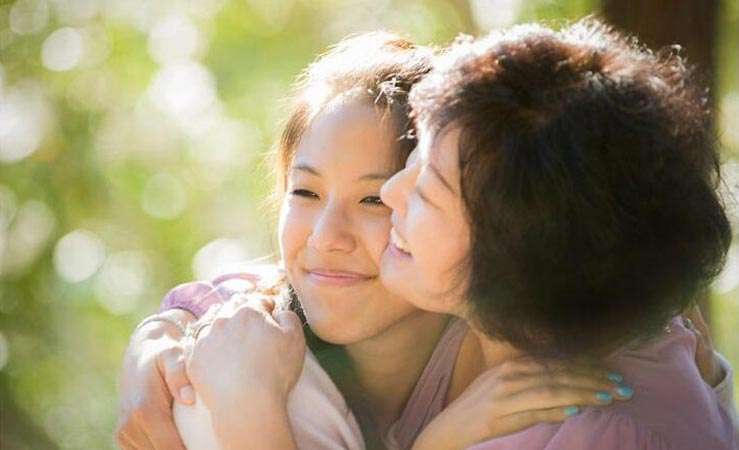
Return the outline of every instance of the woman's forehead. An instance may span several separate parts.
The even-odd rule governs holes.
[[[396,155],[397,149],[390,130],[371,106],[362,104],[347,104],[335,108],[324,114],[317,116],[301,140],[296,150],[291,166],[305,165],[342,168],[343,170],[364,169],[374,172],[386,172],[395,167],[397,159]]]
[[[459,127],[445,128],[436,134],[424,133],[419,133],[419,138],[418,155],[419,159],[433,165],[440,170],[451,175],[458,174],[459,149],[458,147],[460,131]]]

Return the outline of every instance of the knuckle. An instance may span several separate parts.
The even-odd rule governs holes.
[[[516,362],[509,360],[508,360],[499,365],[499,374],[502,376],[508,375],[515,372],[516,370]]]
[[[257,317],[260,313],[250,304],[246,304],[239,307],[236,311],[234,316],[242,320],[251,320]]]
[[[548,400],[552,400],[556,399],[559,393],[557,388],[551,385],[546,385],[539,388],[539,393],[544,399]]]

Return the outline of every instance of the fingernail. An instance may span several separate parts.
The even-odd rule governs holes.
[[[564,412],[567,417],[569,417],[578,414],[580,410],[578,406],[568,406],[564,408]]]
[[[601,402],[605,403],[609,403],[613,400],[613,396],[608,392],[604,391],[598,391],[596,394],[596,399]]]
[[[188,385],[180,389],[179,394],[180,392],[180,397],[183,402],[187,404],[191,404],[194,402],[195,398],[195,394],[193,389],[192,386]]]
[[[618,373],[614,372],[610,372],[607,377],[611,381],[615,383],[619,383],[623,382],[624,379],[622,375]]]
[[[616,391],[619,396],[623,398],[630,398],[634,395],[634,391],[631,387],[625,386],[621,386],[617,387]]]

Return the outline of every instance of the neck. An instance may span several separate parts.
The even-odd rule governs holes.
[[[485,367],[487,369],[491,368],[511,359],[521,356],[523,353],[510,345],[510,344],[491,338],[478,329],[473,329],[479,343]]]
[[[365,400],[379,431],[384,434],[392,423],[398,419],[416,383],[427,363],[449,319],[449,316],[420,311],[416,311],[390,327],[378,335],[366,340],[344,346],[352,363]]]
[[[513,358],[520,356],[522,352],[503,342],[491,338],[478,328],[474,320],[467,314],[457,312],[458,316],[466,321],[470,330],[461,345],[455,364],[447,398],[450,403],[460,396],[475,379],[486,370]]]

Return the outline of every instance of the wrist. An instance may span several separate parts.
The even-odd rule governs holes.
[[[244,411],[246,406],[248,406],[248,412],[261,411],[265,413],[273,413],[286,409],[287,399],[287,393],[283,393],[280,389],[270,387],[251,382],[245,380],[244,382],[234,386],[234,389],[213,389],[211,398],[208,406],[214,414],[221,413],[225,416],[239,415]]]
[[[286,402],[282,403],[264,403],[251,398],[247,403],[243,403],[233,412],[229,413],[222,410],[212,409],[213,417],[213,426],[219,442],[224,450],[239,450],[243,448],[272,448],[289,449],[296,448],[293,440],[288,418]]]

